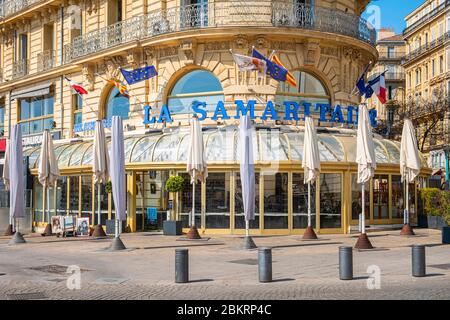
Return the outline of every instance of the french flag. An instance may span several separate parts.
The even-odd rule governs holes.
[[[385,73],[387,72],[384,72],[368,82],[368,84],[366,88],[366,94],[365,98],[368,99],[375,93],[381,103],[384,104],[387,102],[387,98],[385,80]]]
[[[73,90],[75,90],[78,94],[83,95],[88,94],[88,91],[79,84],[66,77],[65,78],[69,83],[69,84]]]

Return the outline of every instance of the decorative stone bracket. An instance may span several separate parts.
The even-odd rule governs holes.
[[[195,63],[195,59],[196,43],[191,41],[181,42],[178,52],[179,57],[180,61],[186,65],[191,65]]]
[[[89,91],[93,91],[94,89],[95,78],[94,80],[95,65],[93,64],[87,63],[83,65],[82,69],[83,79],[83,83],[86,88]]]

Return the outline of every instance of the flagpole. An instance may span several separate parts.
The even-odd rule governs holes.
[[[362,72],[358,78],[358,82],[360,78],[367,72],[368,72],[368,71],[370,67],[373,63],[372,61],[369,61],[369,64],[368,64],[363,72],[363,74]],[[355,94],[355,92],[358,88],[356,84],[355,85],[353,89],[350,94],[350,96],[356,95]]]

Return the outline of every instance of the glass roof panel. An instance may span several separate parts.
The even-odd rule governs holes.
[[[70,159],[74,151],[75,151],[83,144],[78,143],[77,144],[69,145],[61,154],[58,160],[58,164],[59,168],[66,167],[68,166]]]
[[[393,142],[386,140],[381,140],[381,141],[388,151],[391,164],[392,163],[394,163],[399,164],[400,160],[400,151],[399,148],[401,147],[394,142]]]
[[[189,134],[185,134],[183,138],[180,143],[178,151],[178,155],[177,157],[178,161],[182,162],[186,162],[187,160],[188,155],[188,151],[190,140]]]
[[[375,151],[376,162],[379,163],[389,163],[389,157],[383,145],[378,139],[374,139]]]
[[[218,131],[213,131],[204,136],[207,145],[205,150],[206,156],[207,161],[213,162],[222,161],[233,161],[234,145],[234,130],[216,130]],[[190,138],[186,138],[188,139],[183,140],[190,140]]]
[[[153,162],[177,162],[178,146],[180,142],[184,135],[178,134],[166,134],[158,141],[153,154]]]
[[[335,137],[328,135],[326,135],[322,134],[318,136],[319,138],[319,142],[332,154],[334,158],[328,158],[334,162],[336,158],[338,162],[339,161],[344,161],[345,157],[345,154],[341,144]],[[320,143],[319,145],[319,150],[320,148]]]
[[[288,160],[289,147],[285,137],[279,130],[259,130],[260,141],[262,161],[279,161]]]
[[[151,162],[152,160],[152,154],[153,148],[155,145],[157,141],[161,136],[159,135],[153,135],[151,136],[147,136],[139,140],[135,146],[132,151],[131,158],[131,162]]]
[[[33,168],[34,168],[36,160],[37,159],[40,152],[40,148],[32,148],[34,149],[30,149],[30,152],[28,156],[29,158],[29,164],[28,164],[30,169]]]
[[[87,149],[88,148],[93,144],[91,143],[83,143],[80,147],[80,148],[74,151],[72,156],[70,160],[69,166],[79,166],[81,163],[82,158]]]
[[[125,161],[127,164],[130,160],[130,158],[133,147],[135,144],[135,142],[140,138],[132,137],[124,140],[124,145]]]
[[[291,160],[294,161],[302,161],[303,154],[303,150],[304,132],[290,132],[285,134],[288,138],[290,144],[291,150]]]
[[[88,148],[84,154],[83,158],[81,162],[82,165],[92,165],[93,155],[93,143],[91,143]]]

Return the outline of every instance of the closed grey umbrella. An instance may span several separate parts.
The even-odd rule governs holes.
[[[406,186],[406,191],[404,217],[404,225],[401,232],[401,235],[415,235],[411,227],[410,228],[409,213],[409,183],[413,183],[420,172],[421,164],[417,141],[413,124],[408,118],[404,122],[401,141],[400,158],[400,168],[402,181]]]
[[[119,221],[126,220],[126,198],[125,161],[124,146],[123,123],[121,117],[117,116],[113,116],[112,118],[111,141],[110,160],[110,177],[112,185],[112,192],[115,209],[115,237],[111,246],[110,250],[122,250],[126,248],[120,239],[119,232]]]
[[[373,139],[373,135],[370,127],[368,110],[365,104],[361,104],[359,108],[358,120],[357,141],[356,161],[358,165],[358,172],[357,179],[358,183],[362,185],[362,202],[361,233],[355,247],[361,249],[371,249],[373,248],[366,234],[365,223],[365,183],[369,182],[374,175],[376,167],[375,149]]]
[[[48,223],[45,230],[44,235],[52,235],[50,216],[50,193],[49,191],[50,187],[56,187],[57,180],[60,174],[56,157],[54,150],[53,141],[50,131],[47,128],[43,133],[42,145],[41,146],[39,162],[38,169],[38,179],[41,184],[47,192],[47,215]]]
[[[6,146],[4,162],[3,168],[2,177],[5,187],[5,188],[8,192],[10,189],[10,180],[9,165],[10,159],[9,161],[10,156],[9,155],[10,151],[9,150],[10,141],[9,138],[6,142]],[[5,233],[5,235],[12,235],[14,227],[13,224],[12,212],[10,210],[9,215],[9,225]]]
[[[189,174],[191,178],[191,182],[193,187],[192,192],[193,192],[191,224],[190,232],[189,230],[188,234],[188,239],[197,239],[201,238],[195,225],[195,187],[197,182],[205,182],[208,175],[207,165],[204,150],[204,146],[202,129],[197,117],[194,116],[190,125],[190,139],[191,137],[188,153],[187,167],[186,169]]]
[[[316,131],[312,117],[306,117],[305,122],[305,127],[304,142],[303,153],[302,166],[304,169],[304,183],[308,185],[308,225],[303,236],[303,239],[317,239],[317,237],[312,226],[311,217],[311,183],[314,183],[320,173],[320,158],[318,142]]]
[[[105,133],[103,123],[101,120],[97,120],[96,122],[93,146],[93,152],[94,156],[93,163],[93,174],[94,182],[97,186],[97,217],[98,215],[97,224],[94,230],[93,236],[96,237],[106,236],[102,227],[101,218],[101,204],[100,200],[101,196],[101,184],[107,183],[109,176],[109,158]]]
[[[14,221],[16,230],[13,238],[10,243],[24,243],[25,241],[19,231],[19,225],[18,223],[19,219],[25,217],[25,201],[24,196],[25,192],[24,185],[24,166],[23,161],[22,138],[21,129],[20,125],[12,125],[10,136],[9,157],[9,179],[10,201],[10,214]]]
[[[255,220],[255,180],[254,159],[253,150],[252,127],[251,120],[246,115],[241,117],[241,120],[239,128],[240,148],[240,156],[239,160],[240,164],[240,175],[242,190],[242,196],[245,221],[246,234],[244,244],[244,249],[251,249],[256,247],[252,239],[249,234],[249,221]]]

